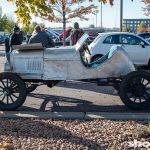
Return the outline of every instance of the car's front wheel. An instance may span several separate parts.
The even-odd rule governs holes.
[[[1,73],[0,76],[0,109],[6,111],[10,111],[15,110],[23,104],[26,98],[26,88],[25,84],[20,77],[14,74],[10,73]]]

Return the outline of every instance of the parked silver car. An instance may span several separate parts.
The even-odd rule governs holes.
[[[79,40],[75,46],[62,47],[56,48],[43,48],[40,44],[15,46],[13,52],[10,53],[10,58],[5,64],[5,69],[3,73],[0,73],[0,109],[5,110],[14,110],[21,106],[24,102],[26,98],[28,92],[32,91],[39,85],[45,84],[49,87],[52,87],[61,81],[73,80],[77,80],[95,83],[99,85],[104,85],[104,83],[100,79],[105,77],[106,81],[105,85],[113,86],[118,90],[121,99],[125,105],[132,109],[146,109],[150,107],[150,73],[143,71],[135,71],[135,68],[132,62],[123,48],[118,46],[113,46],[107,54],[99,59],[92,63],[88,63],[84,55],[86,51],[90,56],[91,54],[85,42],[89,36],[85,33]]]

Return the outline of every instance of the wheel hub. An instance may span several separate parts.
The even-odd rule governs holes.
[[[140,97],[144,95],[145,93],[145,86],[143,85],[139,85],[133,89],[133,92],[135,96]]]
[[[11,95],[11,91],[10,88],[5,88],[3,92],[5,96],[10,96]]]

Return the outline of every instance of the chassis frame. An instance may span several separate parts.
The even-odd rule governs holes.
[[[146,71],[142,70],[138,71],[135,71],[130,73],[125,76],[118,78],[101,78],[106,80],[105,82],[100,79],[89,80],[79,80],[82,81],[87,82],[91,82],[99,85],[100,86],[113,86],[117,90],[120,97],[123,103],[129,108],[133,110],[145,110],[149,108],[150,106],[150,73]],[[0,102],[0,109],[4,111],[10,111],[15,110],[21,106],[25,101],[28,93],[32,92],[33,91],[39,86],[44,84],[51,88],[61,81],[51,80],[44,81],[42,80],[27,80],[21,79],[21,77],[14,73],[6,72],[2,72],[4,73],[0,73],[0,84],[1,82],[0,89],[0,97],[1,95]]]

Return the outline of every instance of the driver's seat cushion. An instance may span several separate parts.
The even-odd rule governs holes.
[[[109,51],[107,54],[101,57],[95,61],[90,63],[86,62],[82,55],[80,53],[81,61],[85,67],[92,68],[94,68],[98,66],[102,63],[108,59],[109,53]]]

